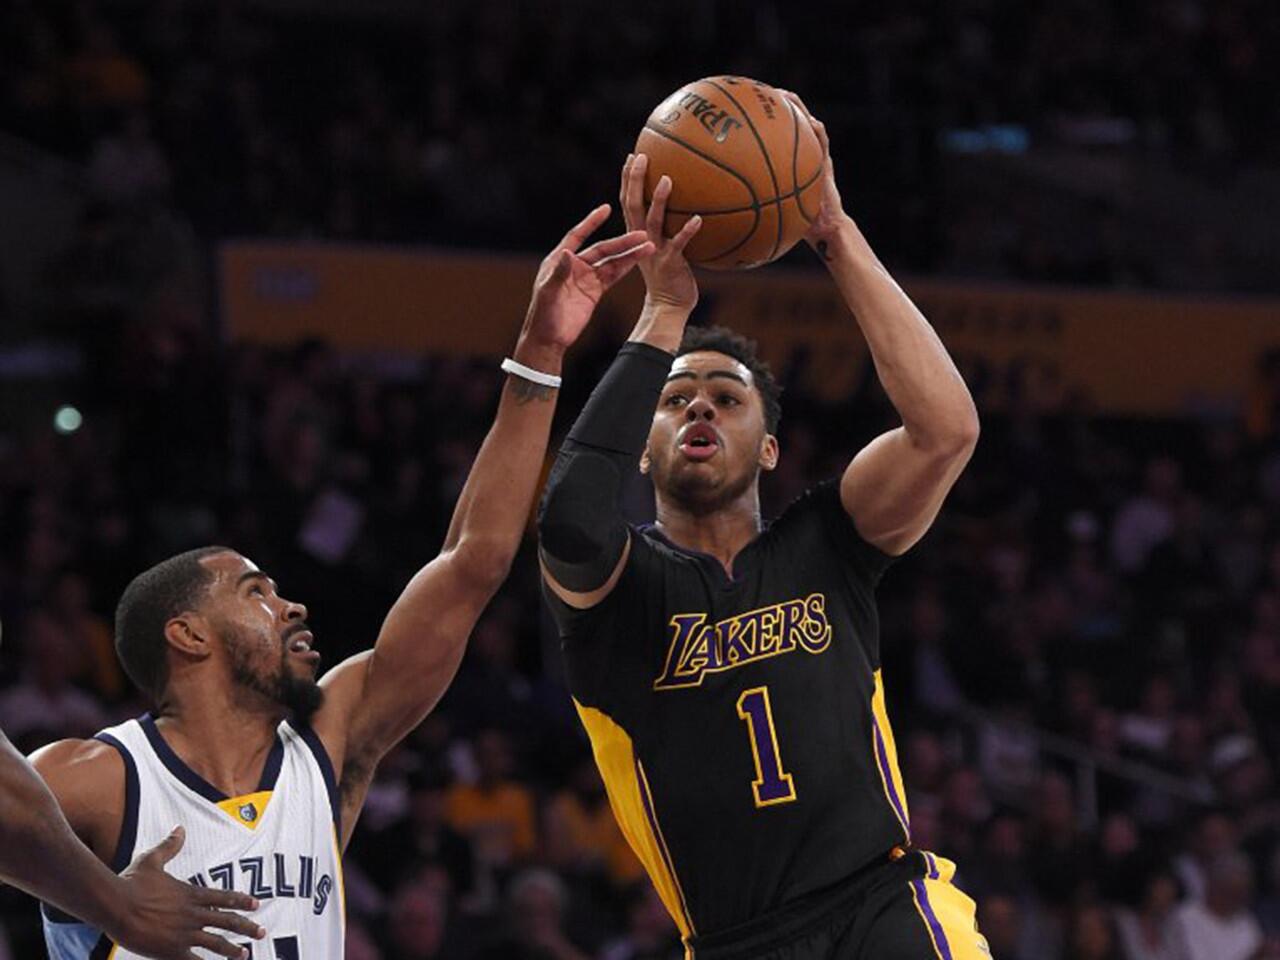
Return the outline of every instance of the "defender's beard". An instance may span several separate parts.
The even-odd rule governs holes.
[[[323,703],[324,691],[315,680],[295,675],[290,671],[287,660],[287,652],[282,651],[278,669],[265,677],[257,675],[251,667],[246,644],[235,638],[227,638],[231,662],[232,678],[237,684],[262,696],[286,709],[294,720],[305,726]]]

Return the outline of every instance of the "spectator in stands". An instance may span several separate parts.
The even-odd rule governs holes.
[[[533,797],[528,788],[513,778],[515,771],[510,738],[502,731],[491,729],[479,732],[474,741],[478,778],[474,784],[456,783],[448,790],[445,807],[445,818],[453,828],[470,839],[478,859],[487,867],[505,870],[530,860],[536,850],[537,838]]]
[[[1117,909],[1116,920],[1124,960],[1187,960],[1185,949],[1175,917],[1175,911],[1180,895],[1177,879],[1170,868],[1158,867],[1145,877],[1135,907],[1122,906]]]
[[[626,933],[605,946],[600,953],[600,960],[681,960],[686,954],[671,916],[661,901],[652,885],[646,879],[635,883],[629,888]]]
[[[644,877],[643,869],[621,833],[609,803],[594,760],[588,753],[573,766],[567,787],[557,792],[547,804],[543,819],[544,856],[549,865],[568,875],[584,877],[604,876],[619,889],[629,886]]]
[[[1178,910],[1176,915],[1179,932],[1185,944],[1188,960],[1252,960],[1263,945],[1263,936],[1258,921],[1249,911],[1253,890],[1252,866],[1246,857],[1234,850],[1221,854],[1211,861],[1206,871],[1204,900],[1188,900]]]
[[[587,954],[572,942],[563,929],[566,907],[566,890],[559,878],[549,870],[533,868],[517,874],[511,881],[506,898],[506,925],[498,939],[483,946],[472,956],[472,960],[587,960]]]

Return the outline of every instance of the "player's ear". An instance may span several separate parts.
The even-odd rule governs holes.
[[[639,470],[642,475],[646,475],[650,472],[651,462],[648,446],[646,445],[639,462]]]
[[[771,471],[777,467],[779,453],[779,447],[777,439],[774,435],[766,433],[761,445],[758,462],[762,470]]]
[[[164,631],[167,644],[190,657],[202,659],[210,655],[212,651],[211,642],[214,633],[206,618],[192,611],[186,611],[166,622]]]

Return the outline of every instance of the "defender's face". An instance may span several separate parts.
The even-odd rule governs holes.
[[[763,400],[747,367],[731,357],[715,351],[696,351],[677,358],[660,397],[640,469],[650,472],[656,489],[684,503],[709,507],[732,501],[755,482],[761,469],[772,470],[777,460],[777,441],[766,431]]]
[[[312,648],[314,638],[306,622],[307,608],[280,596],[275,582],[248,559],[232,551],[208,557],[200,562],[213,574],[208,601],[201,606],[218,632],[235,681],[291,709],[303,706],[297,699],[299,692],[314,688],[321,655]]]

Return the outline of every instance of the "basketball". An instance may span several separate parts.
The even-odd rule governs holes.
[[[691,263],[705,268],[729,270],[754,268],[782,256],[802,237],[819,208],[824,152],[803,111],[770,85],[743,77],[717,76],[688,83],[669,96],[653,111],[639,135],[635,150],[649,157],[645,181],[646,206],[662,174],[673,180],[663,231],[672,237],[691,216],[700,214],[704,223],[684,252]]]

